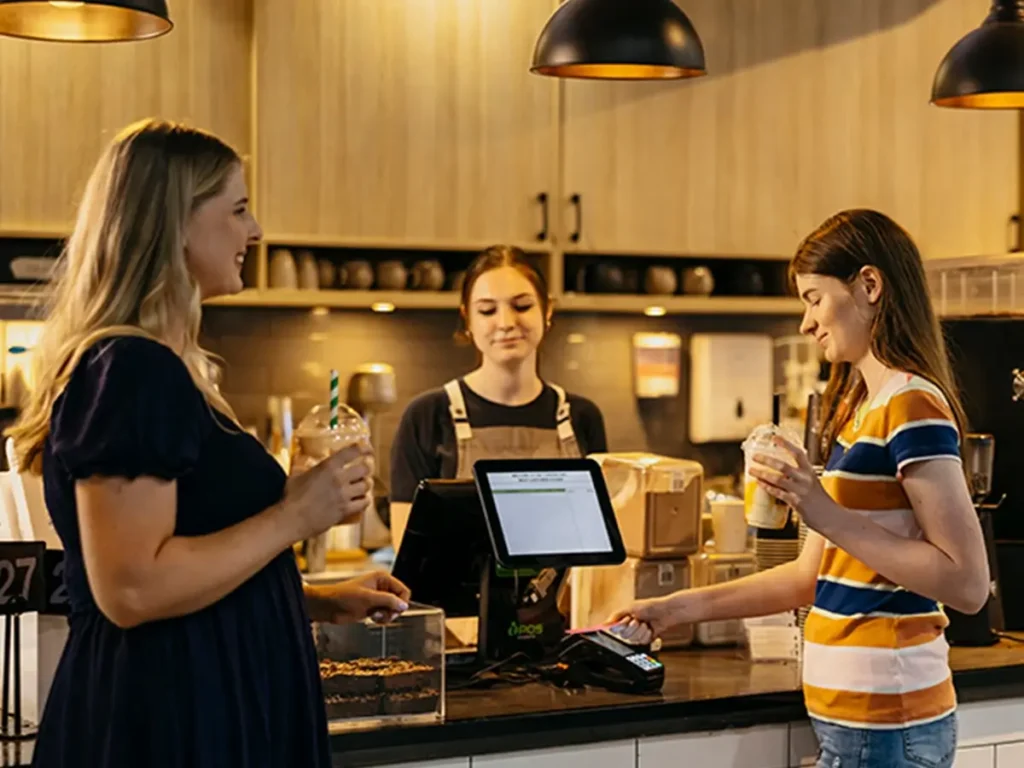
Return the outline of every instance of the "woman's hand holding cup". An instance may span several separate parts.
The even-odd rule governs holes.
[[[336,525],[357,522],[372,502],[371,492],[374,463],[372,450],[367,442],[361,441],[352,444],[325,458],[312,467],[289,478],[282,503],[289,515],[299,526],[298,540],[319,534]]]

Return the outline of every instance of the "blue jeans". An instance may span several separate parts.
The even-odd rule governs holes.
[[[957,717],[954,713],[936,722],[893,730],[877,730],[853,728],[835,725],[811,718],[811,723],[818,738],[820,747],[817,768],[952,768],[957,741]]]

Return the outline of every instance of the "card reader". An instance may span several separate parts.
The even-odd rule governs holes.
[[[565,681],[574,684],[601,687],[614,692],[641,694],[658,693],[663,686],[665,674],[664,665],[647,653],[647,646],[637,646],[624,641],[605,629],[598,629],[568,635],[563,641],[558,660],[565,668]]]

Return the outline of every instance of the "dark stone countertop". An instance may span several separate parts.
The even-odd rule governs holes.
[[[800,667],[794,662],[751,662],[743,649],[690,649],[659,654],[666,667],[665,684],[659,696],[622,695],[593,688],[578,693],[541,684],[486,690],[456,690],[448,693],[446,721],[442,724],[355,731],[332,736],[335,767],[354,768],[663,735],[797,721],[807,718],[800,687]],[[952,648],[950,660],[960,703],[1006,698],[1024,697],[1024,642],[1005,640],[990,648]]]
[[[690,650],[661,653],[666,669],[665,686],[657,696],[633,696],[592,689],[577,693],[540,684],[489,690],[449,691],[446,723],[351,732],[331,737],[335,767],[356,768],[654,736],[798,721],[805,718],[798,664],[781,662],[751,662],[742,649]],[[995,647],[971,649],[953,648],[950,659],[960,703],[967,703],[1005,698],[1024,698],[1024,642],[1003,641]],[[0,745],[0,768],[27,766],[31,761],[32,743]],[[1024,634],[1014,635],[1024,641]]]

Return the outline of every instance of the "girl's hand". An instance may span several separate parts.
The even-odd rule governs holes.
[[[618,611],[609,617],[609,631],[630,642],[646,645],[676,626],[701,621],[699,609],[701,597],[698,592],[691,590],[683,590],[672,594],[657,598],[638,600],[623,610]]]
[[[749,472],[769,494],[796,510],[809,527],[820,532],[822,527],[838,507],[822,486],[803,448],[778,435],[774,439],[775,444],[792,457],[792,463],[763,454],[754,454]]]

